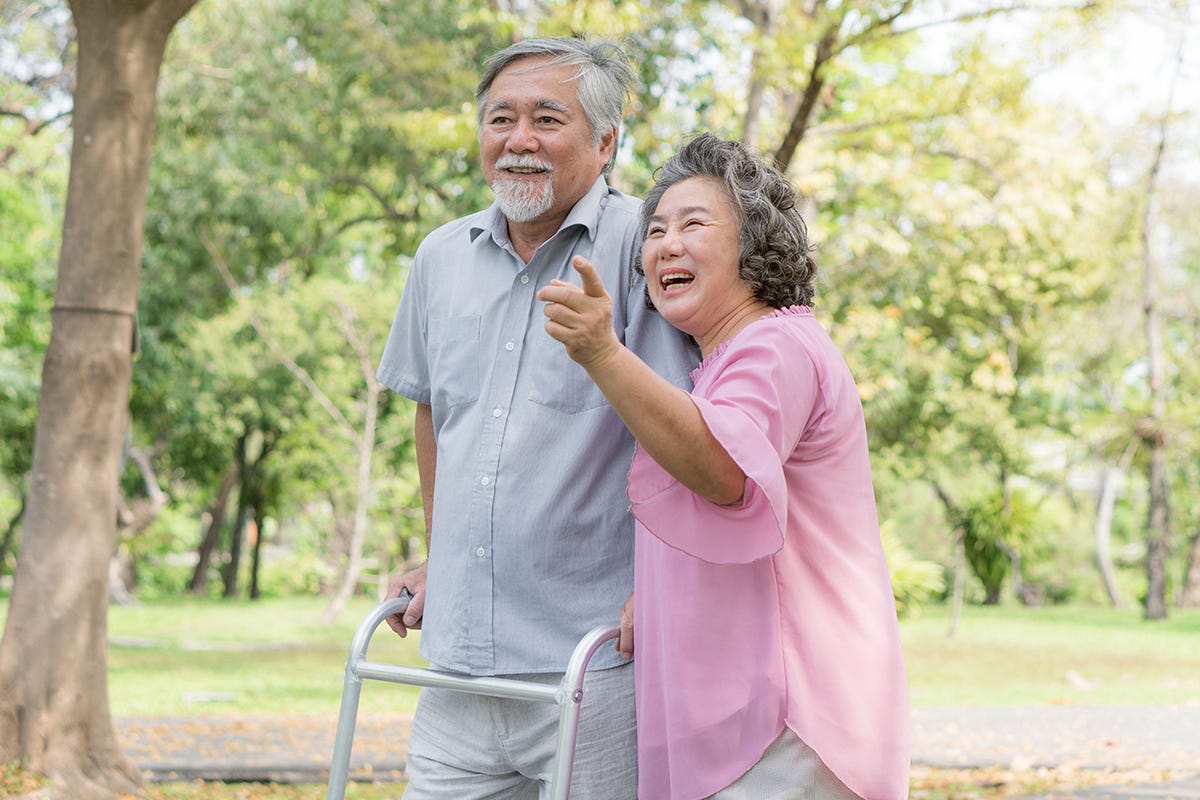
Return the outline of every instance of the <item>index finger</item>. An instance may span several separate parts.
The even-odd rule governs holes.
[[[585,257],[576,255],[571,263],[580,276],[584,293],[591,297],[606,297],[607,293],[602,281],[594,267]]]

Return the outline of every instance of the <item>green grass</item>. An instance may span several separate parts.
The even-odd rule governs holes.
[[[1076,606],[1031,608],[967,606],[953,636],[948,636],[949,609],[934,606],[901,624],[913,706],[1052,704],[1064,703],[1115,704],[1200,702],[1200,609],[1173,609],[1165,622],[1143,622],[1138,608],[1119,610]],[[326,602],[318,597],[250,601],[183,600],[109,609],[109,693],[113,715],[226,715],[263,713],[332,714],[338,709],[348,648],[355,630],[375,601],[357,597],[333,625],[318,620]],[[416,635],[402,640],[382,625],[371,640],[371,660],[420,665]],[[412,711],[416,688],[379,684],[363,694],[363,711]],[[0,603],[0,620],[8,606]]]
[[[1039,607],[966,607],[953,636],[948,638],[949,610],[942,608],[928,609],[916,619],[904,621],[901,626],[913,706],[1057,704],[1163,704],[1200,702],[1200,609],[1173,609],[1167,621],[1143,622],[1138,609],[1115,610],[1102,608]]]
[[[236,715],[262,713],[337,714],[348,651],[355,629],[375,603],[362,597],[354,600],[333,624],[326,625],[318,619],[326,603],[320,599],[293,598],[228,602],[187,600],[136,607],[112,607],[109,617],[109,694],[113,715]],[[400,640],[386,625],[379,626],[368,650],[371,660],[410,665],[425,665],[417,653],[419,635]],[[375,684],[363,694],[362,711],[412,711],[418,690],[414,687]]]

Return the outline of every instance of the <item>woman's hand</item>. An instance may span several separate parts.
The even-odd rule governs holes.
[[[598,364],[611,357],[622,347],[612,327],[612,301],[594,267],[582,256],[575,256],[571,263],[582,279],[582,288],[556,279],[537,293],[537,298],[547,302],[543,312],[547,318],[545,329],[550,336],[564,344],[570,357],[585,368]]]
[[[616,648],[623,659],[632,659],[634,652],[634,639],[633,635],[634,621],[634,594],[630,594],[624,603],[619,616],[620,635],[616,641]]]

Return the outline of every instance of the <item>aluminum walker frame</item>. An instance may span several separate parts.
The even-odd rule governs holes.
[[[381,602],[360,624],[351,643],[345,670],[345,679],[329,777],[326,800],[343,800],[349,776],[350,759],[363,680],[377,680],[392,683],[450,689],[488,696],[556,703],[560,708],[554,769],[549,787],[549,800],[567,800],[571,778],[586,667],[592,657],[601,645],[619,636],[619,627],[597,627],[582,638],[572,654],[561,682],[555,685],[497,677],[480,677],[423,668],[409,667],[366,661],[366,652],[375,629],[389,616],[403,612],[409,602],[406,597]]]

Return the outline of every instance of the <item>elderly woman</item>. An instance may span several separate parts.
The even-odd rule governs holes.
[[[635,652],[640,797],[646,800],[715,798],[905,798],[909,760],[907,688],[894,602],[880,539],[861,403],[850,370],[811,310],[816,272],[795,192],[782,175],[738,144],[702,134],[660,167],[642,210],[643,242],[639,266],[647,278],[649,299],[666,320],[695,339],[702,353],[690,396],[662,379],[619,342],[611,326],[608,295],[590,264],[576,257],[582,288],[556,281],[541,290],[548,330],[587,371],[639,442],[627,487],[637,525],[632,632],[624,628],[618,646],[627,656]]]

